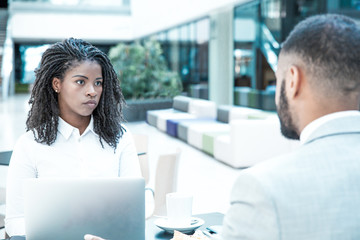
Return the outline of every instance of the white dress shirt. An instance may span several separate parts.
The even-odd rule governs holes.
[[[33,178],[59,178],[100,177],[120,177],[127,176],[141,177],[140,167],[135,147],[131,133],[126,129],[115,150],[102,140],[104,148],[100,145],[99,137],[94,131],[92,117],[89,125],[81,136],[79,130],[70,125],[60,118],[59,119],[58,134],[55,142],[49,146],[45,144],[37,143],[34,139],[32,131],[29,131],[20,137],[15,146],[13,152],[9,167],[7,183],[6,210],[6,216],[5,223],[6,231],[10,236],[15,235],[25,235],[23,200],[23,193],[22,185],[24,179]]]
[[[300,143],[303,144],[305,143],[314,131],[322,125],[331,120],[344,117],[353,116],[358,116],[360,115],[360,111],[352,110],[348,111],[344,111],[328,114],[317,119],[308,124],[303,130],[300,135]]]

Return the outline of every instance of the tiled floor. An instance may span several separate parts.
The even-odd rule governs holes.
[[[175,150],[176,148],[180,148],[182,152],[180,159],[178,181],[178,191],[191,193],[194,195],[193,212],[195,214],[217,211],[220,212],[226,212],[228,205],[231,188],[240,170],[232,168],[219,162],[208,155],[190,146],[184,142],[170,136],[143,122],[132,122],[125,125],[134,133],[145,134],[149,136],[150,184],[152,187],[157,158],[160,154]],[[15,95],[6,100],[0,99],[0,151],[8,150],[12,149],[18,137],[25,132],[25,123],[29,107],[27,103],[29,95]],[[0,167],[0,187],[5,185],[7,167]],[[0,239],[3,233],[0,230]],[[0,206],[0,212],[4,210]]]

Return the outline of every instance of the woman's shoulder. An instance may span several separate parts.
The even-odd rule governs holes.
[[[119,139],[119,143],[120,145],[122,144],[133,143],[133,134],[131,130],[132,129],[128,129],[130,128],[126,126],[122,123],[121,125],[122,129],[122,133]]]
[[[34,143],[36,143],[35,139],[34,134],[32,131],[28,131],[24,133],[18,138],[16,145],[17,143],[17,145],[22,144],[20,145],[24,144],[28,145]]]
[[[129,128],[123,123],[121,123],[121,128],[122,128],[124,133],[129,131]]]
[[[122,130],[122,135],[120,139],[127,139],[132,137],[132,134],[130,129],[123,124],[121,124]]]

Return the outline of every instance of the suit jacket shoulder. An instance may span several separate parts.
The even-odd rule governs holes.
[[[259,231],[265,239],[360,239],[360,189],[358,184],[360,180],[360,117],[347,117],[328,122],[315,131],[310,137],[308,142],[293,152],[289,154],[265,161],[242,172],[234,185],[231,198],[231,206],[224,220],[224,239],[261,239],[252,236],[259,236]]]

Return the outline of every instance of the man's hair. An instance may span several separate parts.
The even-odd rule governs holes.
[[[69,38],[61,42],[56,43],[47,49],[42,56],[40,65],[35,71],[36,78],[29,102],[31,106],[26,123],[27,131],[32,129],[36,142],[43,143],[49,145],[55,142],[57,135],[58,128],[59,108],[57,95],[52,87],[53,78],[58,78],[63,81],[66,72],[71,69],[77,66],[84,61],[93,61],[99,64],[102,70],[103,84],[103,91],[98,105],[93,112],[94,124],[94,130],[99,136],[99,141],[103,147],[102,139],[115,149],[119,140],[122,136],[124,130],[120,123],[123,121],[122,110],[125,103],[116,73],[106,54],[101,51],[89,43],[80,39]]]
[[[325,14],[310,17],[296,25],[285,41],[282,45],[282,52],[292,54],[301,59],[305,65],[305,71],[309,73],[311,78],[311,83],[328,95],[335,94],[343,96],[351,92],[359,91],[360,81],[360,27],[350,18],[345,16],[334,14]]]

